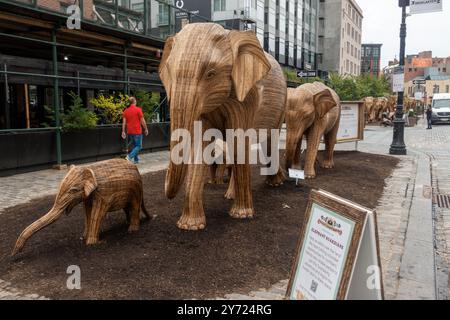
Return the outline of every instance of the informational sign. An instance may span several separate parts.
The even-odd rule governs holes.
[[[426,80],[414,80],[411,82],[415,85],[424,85],[426,84]]]
[[[312,190],[309,200],[287,291],[286,298],[293,300],[341,300],[345,299],[374,300],[380,300],[384,298],[381,274],[381,268],[378,244],[376,217],[374,212],[357,204],[322,190]]]
[[[300,179],[304,180],[305,178],[304,170],[300,170],[294,169],[289,168],[289,177],[295,179]]]
[[[443,7],[442,0],[411,0],[410,3],[410,14],[417,14],[435,12],[439,12],[443,10]]]
[[[415,100],[420,101],[424,100],[423,99],[423,92],[415,92],[414,96],[415,98]]]
[[[337,136],[337,142],[340,143],[364,140],[364,127],[365,123],[364,118],[364,107],[363,103],[358,101],[359,102],[341,102],[341,112],[339,128]]]
[[[181,10],[175,10],[175,23],[176,31],[179,32],[182,28],[182,27],[188,23],[201,22],[206,22],[211,20],[212,10],[211,1],[185,0],[175,0],[174,4],[176,8]],[[189,13],[192,15],[189,18]]]
[[[392,87],[393,92],[404,92],[404,74],[403,72],[401,73],[395,73],[392,78],[393,80],[393,89]]]
[[[301,78],[316,77],[317,77],[317,71],[316,71],[301,70],[297,72],[297,77]]]

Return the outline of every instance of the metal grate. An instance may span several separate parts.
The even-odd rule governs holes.
[[[434,203],[435,202],[439,208],[445,208],[449,209],[450,207],[450,195],[445,195],[437,194],[439,195],[435,195]]]

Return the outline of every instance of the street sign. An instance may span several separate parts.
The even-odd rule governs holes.
[[[411,0],[410,3],[410,14],[417,14],[435,12],[439,12],[443,10],[442,0]]]
[[[423,99],[423,92],[415,92],[414,96],[415,98],[415,100],[420,101],[424,100]]]
[[[413,84],[416,85],[424,85],[426,84],[426,80],[413,80]]]
[[[301,70],[297,72],[297,77],[302,78],[313,77],[317,77],[317,71],[309,71],[305,70]]]
[[[404,92],[404,73],[397,73],[392,75],[394,76],[392,77],[393,81],[393,92]]]

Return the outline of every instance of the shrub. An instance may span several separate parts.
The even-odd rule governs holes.
[[[152,122],[156,121],[156,110],[159,106],[160,94],[158,93],[147,92],[142,90],[140,90],[133,93],[137,101],[138,107],[139,105],[142,109],[144,114],[144,116],[147,122]]]
[[[107,97],[103,95],[99,95],[98,97],[91,99],[90,103],[95,107],[99,114],[100,119],[103,124],[116,124],[121,123],[123,111],[128,104],[128,100],[129,96],[121,93],[115,96],[113,95]]]
[[[79,96],[72,92],[70,92],[69,95],[72,100],[72,104],[68,108],[67,112],[63,113],[61,116],[62,123],[62,127],[64,131],[70,131],[88,129],[94,128],[97,124],[98,119],[95,113],[84,108],[83,105],[82,100]]]

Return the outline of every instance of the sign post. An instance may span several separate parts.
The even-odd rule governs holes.
[[[364,105],[362,101],[342,101],[341,104],[341,113],[340,118],[339,129],[337,135],[337,143],[357,142],[364,140],[364,128],[365,124],[364,111]]]
[[[322,190],[313,190],[310,196],[292,270],[286,296],[287,300],[380,300],[384,299],[376,217],[374,212],[357,204]]]

